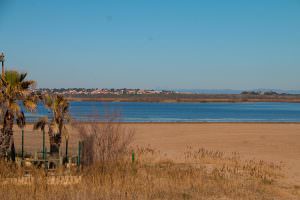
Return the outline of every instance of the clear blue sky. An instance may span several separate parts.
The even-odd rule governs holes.
[[[207,1],[195,0],[108,0],[104,1],[78,0],[67,1],[59,0],[0,0],[0,51],[5,51],[8,67],[28,72],[31,78],[37,80],[39,87],[94,87],[165,88],[247,89],[260,88],[300,89],[300,0],[211,0]]]

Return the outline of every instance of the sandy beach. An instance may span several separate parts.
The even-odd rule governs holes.
[[[159,150],[161,153],[174,160],[179,161],[183,158],[183,154],[188,145],[194,148],[201,147],[212,150],[219,150],[227,153],[238,152],[242,158],[247,159],[264,160],[270,162],[278,163],[282,162],[284,166],[285,176],[284,180],[291,184],[300,186],[300,123],[125,123],[124,126],[135,130],[135,137],[133,145],[138,146],[149,146],[154,149]],[[27,125],[25,131],[25,151],[39,151],[42,146],[42,135],[40,131],[32,131],[32,125]],[[77,131],[71,131],[70,142],[70,150],[75,155],[79,138]],[[21,131],[15,128],[15,141],[18,150],[21,146]]]

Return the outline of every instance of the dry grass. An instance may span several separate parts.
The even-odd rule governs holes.
[[[135,163],[131,163],[130,154],[129,152],[123,155],[123,159],[117,160],[108,168],[104,168],[97,164],[84,168],[79,172],[73,171],[68,174],[83,176],[80,183],[66,186],[60,184],[54,185],[50,185],[45,181],[48,175],[42,170],[38,169],[32,169],[31,174],[35,181],[28,185],[20,185],[12,184],[0,185],[0,195],[2,199],[92,199],[199,199],[273,199],[300,199],[299,188],[290,188],[282,187],[278,182],[282,176],[281,171],[281,166],[261,161],[247,161],[241,160],[237,154],[229,155],[225,155],[221,152],[202,149],[194,149],[188,148],[185,154],[186,161],[183,163],[175,163],[164,158],[157,152],[150,148],[135,148],[137,158]],[[1,171],[1,177],[21,176],[24,172],[22,168],[7,164],[2,162],[0,167]],[[65,174],[67,170],[59,169],[55,173],[57,176]]]
[[[285,199],[300,199],[300,188],[284,185],[280,181],[284,175],[281,164],[268,163],[264,161],[248,160],[242,160],[237,152],[229,155],[219,151],[208,150],[203,148],[195,149],[187,146],[182,163],[175,162],[159,152],[151,148],[130,147],[133,135],[133,131],[125,128],[112,120],[108,122],[100,125],[79,126],[77,129],[85,143],[83,150],[83,158],[84,164],[80,170],[76,168],[59,168],[47,174],[43,169],[21,167],[5,162],[0,162],[0,195],[1,199],[13,200],[20,199],[87,199],[91,200],[102,199],[220,199],[238,199],[249,200],[258,199],[262,200]],[[135,152],[135,162],[131,161],[131,151]]]
[[[88,166],[97,163],[103,166],[111,163],[115,163],[121,160],[129,149],[129,145],[132,143],[134,135],[134,130],[125,127],[120,123],[116,122],[115,117],[106,117],[106,122],[102,124],[91,124],[87,125],[77,124],[76,127],[78,132],[80,136],[80,139],[83,143],[82,164]]]

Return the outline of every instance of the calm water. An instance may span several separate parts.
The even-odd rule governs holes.
[[[109,103],[97,102],[71,102],[70,110],[73,118],[82,121],[90,121],[92,116],[92,121],[102,121],[104,113],[121,113],[121,121],[128,122],[300,122],[300,103],[159,103],[113,102]],[[51,114],[40,104],[36,113],[26,113],[27,119],[29,121],[34,121],[38,117],[49,115]]]

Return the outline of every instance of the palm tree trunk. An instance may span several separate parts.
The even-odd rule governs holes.
[[[15,162],[16,156],[16,152],[15,148],[13,135],[12,134],[11,141],[11,155],[10,153],[11,159],[14,163]]]
[[[50,154],[53,155],[58,154],[59,152],[61,142],[61,138],[59,134],[54,134],[52,130],[49,130],[49,134],[48,132],[49,136],[50,148]]]
[[[14,162],[15,160],[15,155],[16,155],[13,137],[13,127],[14,117],[13,113],[9,110],[7,110],[5,114],[4,119],[3,127],[0,139],[0,158],[1,158],[5,157],[8,153],[9,148],[11,148],[11,158]]]
[[[53,142],[54,141],[52,146],[54,154],[55,153],[59,153],[60,148],[61,144],[61,135],[59,134],[55,134],[53,138]]]

